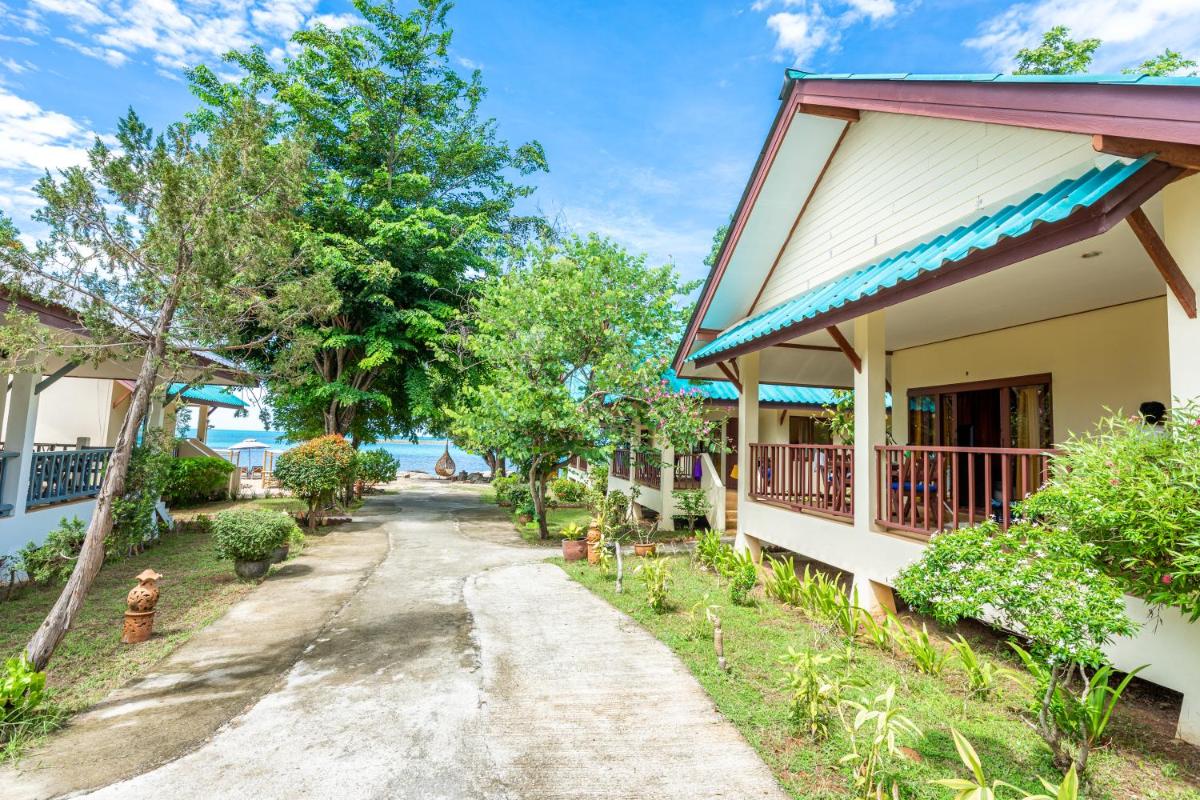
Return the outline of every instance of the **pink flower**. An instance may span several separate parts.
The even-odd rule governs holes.
[[[1162,584],[1167,585],[1171,584],[1173,579],[1170,574],[1164,574],[1161,578]]]

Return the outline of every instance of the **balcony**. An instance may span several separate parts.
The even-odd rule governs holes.
[[[702,459],[700,454],[692,454],[678,454],[674,456],[674,490],[692,490],[700,488],[702,480]]]
[[[1036,492],[1049,478],[1051,460],[1059,451],[1045,449],[897,446],[876,446],[877,525],[927,538],[938,531],[955,529],[991,519],[1006,529],[1011,521],[1013,504]]]
[[[618,448],[614,451],[611,466],[611,476],[618,478],[628,480],[630,476],[630,451],[627,446],[622,448]]]
[[[748,494],[754,500],[798,511],[816,512],[846,519],[853,519],[854,452],[852,446],[836,445],[818,445],[750,444],[750,450],[753,467]]]
[[[83,448],[68,450],[51,449],[35,452],[32,459],[27,504],[29,508],[92,497],[98,494],[105,470],[112,453],[112,448]]]
[[[639,484],[656,490],[661,488],[661,456],[656,453],[649,453],[638,450],[633,456],[634,474],[634,481]]]

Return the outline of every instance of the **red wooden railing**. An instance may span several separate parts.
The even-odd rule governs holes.
[[[658,489],[661,485],[661,476],[662,460],[660,454],[637,451],[634,455],[634,481],[650,488]]]
[[[927,536],[937,531],[951,529],[993,519],[1006,528],[1010,522],[1012,505],[1037,491],[1049,478],[1051,458],[1059,451],[1039,449],[915,446],[877,446],[876,471],[878,511],[877,523],[885,527]]]
[[[698,467],[702,462],[701,454],[675,454],[674,489],[689,490],[699,488],[701,483],[700,479],[696,477],[698,473]]]
[[[611,466],[611,475],[618,478],[628,480],[630,476],[630,452],[628,447],[615,448]]]
[[[785,506],[792,509],[814,511],[844,517],[853,517],[854,458],[852,446],[830,445],[750,444],[751,461],[754,466],[749,494],[756,500]]]

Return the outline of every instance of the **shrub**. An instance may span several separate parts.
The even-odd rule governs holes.
[[[613,490],[606,495],[603,523],[605,530],[620,528],[629,518],[630,507],[629,498],[622,492],[618,490]]]
[[[372,489],[381,484],[395,481],[400,462],[388,451],[381,449],[358,452],[356,459],[356,480],[361,481],[367,489]]]
[[[551,489],[555,497],[562,503],[577,503],[582,500],[587,487],[583,484],[566,477],[555,479],[551,485]]]
[[[171,458],[166,464],[166,476],[163,487],[163,499],[171,506],[185,506],[223,498],[227,493],[230,475],[236,467],[230,462],[220,457],[200,456]]]
[[[173,439],[160,431],[153,431],[143,437],[142,443],[132,450],[123,496],[113,502],[113,528],[105,542],[106,553],[110,555],[126,555],[132,553],[157,535],[155,507],[163,494],[168,475]]]
[[[722,532],[717,530],[702,531],[697,538],[694,553],[695,559],[704,566],[716,570],[724,546],[721,540]]]
[[[701,490],[678,490],[673,493],[679,514],[687,518],[689,533],[694,533],[697,519],[705,517],[711,509],[711,504],[706,494]]]
[[[607,492],[608,485],[609,471],[608,466],[603,464],[589,464],[589,480],[591,489],[602,494]]]
[[[30,542],[20,552],[19,556],[23,570],[36,582],[45,585],[64,582],[69,578],[83,544],[86,533],[86,525],[82,520],[73,517],[61,520],[58,526],[49,533],[45,541],[40,545]]]
[[[35,671],[23,655],[16,658],[8,658],[0,675],[0,745],[5,745],[14,740],[23,730],[33,726],[39,716],[46,715],[48,711],[46,705],[48,698],[45,688],[46,677],[44,672]]]
[[[1026,501],[1019,511],[1052,527],[1065,526],[1083,541],[1096,547],[1093,560],[1128,592],[1151,602],[1179,607],[1195,621],[1200,618],[1200,406],[1193,402],[1170,411],[1161,429],[1152,433],[1138,417],[1113,416],[1100,422],[1091,434],[1072,438],[1063,445],[1064,454],[1054,458],[1049,484]]]
[[[532,494],[529,486],[522,482],[513,485],[508,494],[509,502],[517,514],[526,514],[533,517],[535,511]]]
[[[790,647],[787,654],[779,660],[790,668],[784,684],[790,693],[789,703],[791,720],[815,738],[824,739],[829,736],[829,723],[834,720],[848,688],[863,688],[862,681],[845,675],[847,664],[844,655],[816,653],[809,649],[797,651]]]
[[[498,505],[503,506],[509,506],[513,505],[512,498],[512,492],[514,488],[521,484],[522,478],[518,475],[514,474],[494,478],[491,483],[496,499]]]
[[[650,608],[658,613],[666,609],[668,600],[668,592],[671,582],[671,578],[668,559],[648,558],[635,570],[644,576],[647,594],[647,600]]]
[[[282,454],[277,461],[274,473],[281,485],[307,504],[310,527],[316,522],[315,513],[319,506],[331,503],[337,491],[344,488],[354,479],[356,467],[356,455],[354,449],[340,435],[327,435],[310,440]]]
[[[747,603],[749,594],[756,584],[758,575],[757,566],[750,551],[734,552],[731,547],[729,555],[723,559],[722,568],[722,574],[730,580],[730,599],[736,604],[743,605]]]
[[[250,509],[222,511],[215,516],[212,527],[214,544],[218,558],[231,560],[254,561],[266,560],[274,550],[287,543],[297,527],[292,518],[281,512]]]

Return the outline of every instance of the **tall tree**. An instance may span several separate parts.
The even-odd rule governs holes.
[[[645,425],[678,449],[715,436],[698,393],[669,391],[661,378],[687,318],[678,301],[695,286],[680,285],[673,267],[647,268],[642,257],[633,257],[613,242],[595,237],[570,237],[559,243],[539,243],[527,249],[508,271],[484,283],[463,316],[463,334],[454,357],[464,356],[468,366],[483,365],[479,383],[465,387],[456,406],[447,410],[457,439],[479,450],[491,447],[511,456],[527,473],[541,538],[547,538],[545,480],[573,454],[596,460],[611,452],[611,444],[631,441],[634,425]]]
[[[248,326],[260,331],[259,345],[289,334],[298,319],[316,316],[333,301],[322,280],[301,279],[296,269],[300,261],[292,218],[306,174],[307,145],[293,137],[271,140],[271,113],[255,103],[243,102],[229,105],[199,132],[194,124],[175,124],[157,137],[131,110],[118,124],[115,149],[97,140],[89,152],[87,164],[39,180],[35,190],[45,204],[35,217],[49,229],[48,237],[32,249],[22,243],[12,222],[0,215],[0,279],[13,290],[55,300],[72,309],[89,336],[64,340],[46,331],[33,316],[10,310],[0,328],[0,345],[9,369],[38,372],[50,354],[73,361],[111,359],[141,361],[131,401],[120,427],[76,565],[58,600],[27,646],[27,655],[37,669],[43,669],[78,613],[103,560],[116,500],[122,497],[138,428],[157,385],[190,358],[172,345],[180,342],[234,355],[248,346],[241,334]]]
[[[1070,31],[1068,27],[1060,25],[1052,28],[1044,33],[1041,44],[1034,48],[1021,48],[1016,55],[1016,68],[1013,74],[1022,75],[1046,75],[1087,73],[1095,52],[1101,46],[1101,39],[1089,38],[1077,41],[1070,38]]]
[[[1127,74],[1138,74],[1161,77],[1184,74],[1194,76],[1197,64],[1196,60],[1184,57],[1180,52],[1167,48],[1163,52],[1144,61],[1137,67],[1129,68],[1122,71]]]
[[[464,301],[465,284],[489,270],[495,251],[535,226],[535,220],[513,215],[514,203],[533,189],[512,179],[546,169],[543,151],[536,141],[513,148],[497,136],[495,120],[481,118],[480,107],[485,91],[479,72],[463,78],[448,59],[452,33],[445,20],[451,5],[447,0],[421,0],[414,11],[400,13],[392,1],[353,0],[363,22],[337,31],[319,25],[291,37],[298,52],[276,68],[260,48],[226,57],[245,73],[241,86],[228,85],[203,66],[191,74],[193,89],[208,105],[218,109],[248,92],[277,106],[286,128],[306,131],[313,141],[312,171],[303,215],[315,247],[309,270],[329,276],[341,299],[333,318],[307,320],[293,341],[253,351],[254,360],[287,377],[272,383],[279,423],[292,434],[339,433],[360,441],[385,435],[412,434],[425,422],[414,415],[413,397],[431,391],[426,372],[434,341]]]

